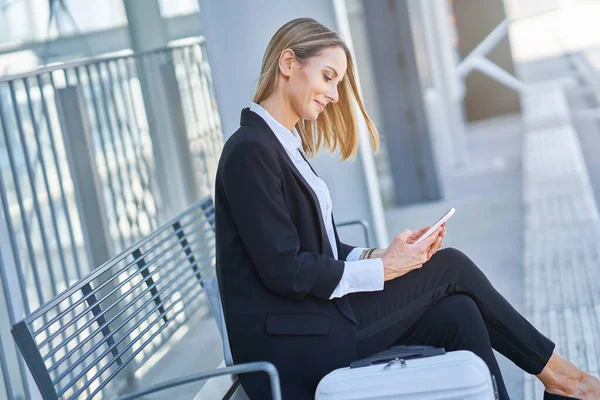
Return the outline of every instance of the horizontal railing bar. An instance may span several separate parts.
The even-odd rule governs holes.
[[[172,228],[173,224],[193,212],[199,212],[206,215],[207,211],[214,208],[214,205],[204,210],[199,207],[206,202],[212,202],[211,198],[206,198],[195,203],[179,215],[171,219],[155,232],[142,239],[119,255],[98,267],[89,275],[41,307],[31,313],[25,320],[28,322],[34,321],[51,309],[55,307],[67,298],[95,279],[120,262],[132,253],[134,248],[139,248],[167,230]],[[209,220],[214,219],[214,214],[206,219]]]
[[[148,339],[134,352],[125,360],[121,366],[107,377],[99,386],[87,399],[92,399],[94,395],[110,382],[112,378],[122,370],[125,365],[126,365],[138,355],[145,347],[149,343],[165,329],[169,324],[164,324]],[[188,305],[197,299],[193,297],[185,301],[182,308],[178,311],[175,314],[171,319],[173,320],[186,309]],[[114,365],[114,360],[103,367],[101,371],[98,372],[88,380],[91,382],[95,380],[111,366]],[[127,350],[133,346],[133,344],[147,332],[151,326],[151,325],[129,343]],[[72,398],[76,398],[86,388],[81,388]],[[162,319],[162,315],[158,317]]]
[[[66,62],[49,66],[43,66],[31,71],[12,75],[4,77],[0,77],[0,83],[5,83],[16,80],[23,79],[46,73],[50,73],[61,70],[71,69],[93,64],[105,63],[125,59],[138,59],[150,55],[170,52],[174,49],[182,48],[204,44],[205,40],[203,36],[199,36],[196,43],[188,43],[177,46],[162,48],[143,52],[139,52],[113,56],[106,56],[88,57],[84,59]]]
[[[52,365],[48,370],[48,372],[52,372],[54,370],[75,351],[79,349],[87,343],[100,332],[104,328],[114,321],[119,317],[136,302],[142,298],[150,290],[145,290],[145,291],[137,295],[136,298],[125,307],[103,324],[95,331]],[[128,322],[159,295],[165,292],[168,287],[169,287],[185,273],[190,271],[188,269],[184,269],[167,283],[164,288],[154,295],[137,309],[129,318],[112,331],[117,331]],[[46,361],[52,354],[50,353],[55,353],[77,335],[73,333],[68,340],[63,341],[60,345],[44,356],[43,360]],[[186,261],[185,259],[179,261],[169,272],[177,268],[181,263]],[[89,325],[97,320],[102,315],[96,315],[93,320],[85,324]],[[84,329],[88,327],[87,326],[79,329],[78,334]],[[85,353],[81,358],[86,358],[89,354]],[[156,282],[152,287],[153,288],[156,286]],[[119,303],[114,303],[112,306]],[[195,272],[191,275],[194,276]]]
[[[125,333],[112,345],[103,352],[100,356],[96,358],[96,361],[101,360],[107,355],[119,344],[138,328],[138,326],[134,326]],[[91,367],[90,365],[88,368],[82,371],[57,393],[57,396],[60,397],[71,387],[88,372]],[[146,328],[126,345],[121,351],[121,353],[130,349],[137,340],[141,337],[151,328],[156,325],[150,323]],[[82,362],[82,358],[81,358],[61,375],[58,379],[54,380],[53,383],[55,385],[78,365]],[[90,383],[103,373],[113,363],[108,363],[98,371],[95,375],[88,379]],[[180,302],[177,301],[172,303],[165,311],[156,318],[153,323],[159,320]],[[192,289],[197,288],[196,283],[192,281],[192,285],[184,293],[181,297],[183,300]],[[144,318],[148,317],[152,313],[147,313]],[[128,363],[131,359],[127,359],[124,363]],[[85,388],[79,389],[84,391]],[[169,324],[165,324],[162,326],[166,326]],[[173,290],[171,294],[175,292]]]
[[[135,266],[139,259],[135,259],[124,266],[116,273],[111,274],[111,278],[101,284],[87,295],[81,298],[73,304],[65,309],[64,311],[51,319],[34,332],[33,333],[34,338],[47,329],[67,313],[71,311],[105,286],[123,272],[132,267]],[[200,215],[190,222],[188,221],[187,225],[183,226],[178,230],[172,232],[176,235],[170,234],[152,247],[149,251],[151,251],[173,237],[177,238],[176,242],[172,243],[168,249],[163,251],[163,253],[172,247],[181,243],[181,239],[176,236],[177,232],[185,228],[189,227],[192,223],[197,221],[203,217]],[[207,232],[210,232],[208,228],[205,228]]]

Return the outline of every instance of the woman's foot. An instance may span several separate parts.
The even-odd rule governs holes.
[[[591,375],[581,370],[567,360],[556,353],[553,354],[545,367],[538,377],[544,385],[547,392],[551,394],[561,395],[583,400],[594,399],[600,399],[600,381]]]

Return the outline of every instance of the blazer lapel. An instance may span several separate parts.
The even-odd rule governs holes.
[[[329,240],[327,237],[326,229],[324,223],[324,217],[322,214],[321,208],[316,194],[310,185],[305,179],[301,173],[296,167],[279,141],[273,134],[273,136],[280,150],[285,153],[284,158],[299,182],[308,192],[310,196],[313,208],[318,217],[321,241],[323,251],[332,258],[334,257]]]
[[[327,235],[323,217],[316,193],[314,191],[291,160],[285,149],[269,126],[260,116],[253,112],[248,108],[242,109],[241,124],[251,125],[260,129],[266,133],[273,143],[276,149],[282,154],[284,159],[292,171],[299,183],[309,194],[314,212],[318,215],[321,242],[323,251],[328,255],[333,258],[333,251],[329,242]],[[311,170],[316,173],[309,162]],[[302,156],[306,161],[304,155],[300,152]]]

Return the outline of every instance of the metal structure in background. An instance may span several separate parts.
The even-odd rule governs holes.
[[[213,91],[210,71],[202,38],[184,45],[141,54],[102,58],[42,68],[35,72],[0,80],[0,198],[1,202],[0,251],[0,310],[0,377],[4,382],[7,399],[30,398],[28,379],[21,360],[17,361],[13,340],[7,334],[7,326],[31,312],[98,266],[99,256],[91,253],[91,242],[105,237],[107,250],[112,256],[150,233],[170,215],[165,215],[164,195],[158,188],[156,170],[162,167],[155,161],[138,74],[139,68],[167,61],[175,67],[176,82],[162,82],[162,90],[153,91],[152,96],[176,96],[184,119],[195,181],[190,183],[198,199],[212,193],[216,164],[222,143],[221,127]],[[95,173],[96,190],[105,212],[104,224],[90,223],[87,213],[94,211],[80,191],[87,190],[84,171]],[[74,118],[86,129],[79,133]],[[5,394],[0,385],[0,398]],[[80,104],[80,109],[74,109],[74,104]]]
[[[508,21],[504,20],[485,38],[473,49],[471,53],[460,62],[456,68],[456,72],[459,78],[464,81],[469,74],[474,70],[478,70],[496,81],[520,94],[524,93],[526,89],[524,83],[520,80],[485,57],[505,38],[508,33]]]

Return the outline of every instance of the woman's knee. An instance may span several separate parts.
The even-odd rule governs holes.
[[[475,317],[481,317],[480,312],[474,300],[470,296],[462,294],[454,294],[443,299],[434,306],[436,317],[440,320],[451,320],[460,322],[464,322]]]
[[[438,303],[434,308],[434,313],[433,317],[440,328],[458,335],[471,337],[483,335],[487,337],[487,332],[483,318],[478,307],[473,299],[469,296],[461,294],[457,294],[445,298]]]
[[[447,262],[454,264],[474,264],[470,258],[464,253],[462,251],[452,247],[448,247],[440,250],[436,252],[436,255],[442,256],[445,260]]]
[[[436,253],[451,272],[456,274],[460,278],[479,278],[485,276],[474,262],[464,253],[458,249],[449,247],[440,250]]]

